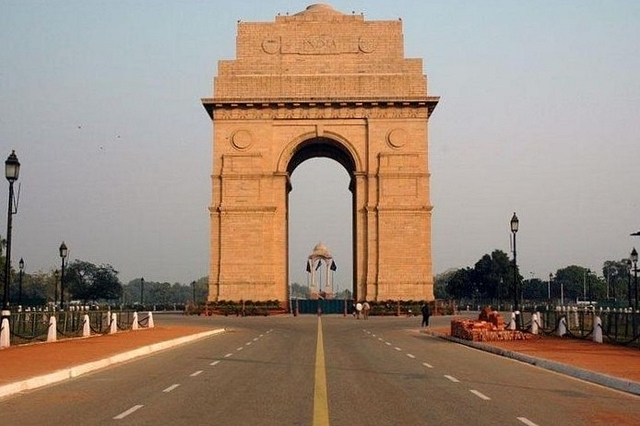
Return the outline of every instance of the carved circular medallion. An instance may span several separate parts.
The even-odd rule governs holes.
[[[270,54],[274,54],[279,52],[280,48],[280,38],[278,37],[268,37],[263,40],[262,44],[262,48],[266,53]]]
[[[376,48],[376,44],[375,39],[369,37],[363,36],[365,37],[359,37],[358,42],[358,46],[360,50],[364,53],[369,53],[373,52]]]
[[[234,148],[240,150],[244,150],[249,148],[253,143],[253,135],[248,131],[243,129],[235,131],[231,137],[231,142]]]
[[[401,128],[395,128],[390,131],[387,135],[387,141],[389,145],[393,148],[397,149],[401,148],[406,145],[409,138],[408,132]]]

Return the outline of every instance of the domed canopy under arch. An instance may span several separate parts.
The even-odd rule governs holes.
[[[307,271],[309,275],[309,287],[311,299],[323,298],[330,299],[334,298],[333,283],[333,277],[330,271],[336,271],[336,264],[327,247],[320,241],[314,248],[312,252],[308,257],[307,266]],[[323,264],[325,272],[324,279],[324,286],[323,283],[322,268]],[[320,270],[319,277],[316,277],[316,271]]]

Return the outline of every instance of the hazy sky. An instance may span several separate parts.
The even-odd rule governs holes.
[[[14,221],[12,257],[14,264],[23,256],[27,273],[59,267],[58,247],[64,239],[73,259],[114,265],[123,283],[144,275],[146,280],[188,283],[208,274],[210,181],[212,127],[199,99],[210,96],[218,60],[235,58],[236,20],[272,22],[278,13],[297,13],[313,2],[292,1],[140,0],[69,1],[0,0],[0,154],[4,160],[14,148],[22,165],[20,206]],[[343,13],[364,13],[366,20],[403,20],[406,57],[423,58],[430,94],[442,97],[430,121],[430,161],[433,214],[433,261],[436,274],[453,267],[472,266],[482,255],[498,248],[509,252],[509,220],[515,210],[519,216],[518,258],[523,276],[543,278],[560,267],[577,264],[600,272],[604,260],[626,258],[634,244],[640,249],[640,239],[628,235],[640,229],[640,1],[516,1],[335,1],[329,3]],[[314,159],[302,164],[294,173],[291,197],[291,280],[306,284],[305,259],[319,240],[326,244],[338,263],[335,279],[343,289],[351,280],[351,215],[347,172],[330,159]],[[6,213],[8,185],[4,179],[0,202]],[[0,235],[6,235],[6,214],[0,214]]]

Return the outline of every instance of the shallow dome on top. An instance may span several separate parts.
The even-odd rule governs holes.
[[[314,248],[311,256],[309,257],[316,257],[331,258],[331,256],[326,246],[320,242]]]
[[[330,5],[318,3],[310,5],[303,11],[297,13],[293,16],[316,15],[325,15],[329,16],[334,15],[344,15],[343,13],[339,12],[334,9]]]

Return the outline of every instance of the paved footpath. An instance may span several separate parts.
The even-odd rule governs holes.
[[[153,328],[85,338],[64,340],[53,343],[41,343],[9,347],[0,350],[0,398],[61,381],[102,368],[226,331],[203,327],[183,327],[163,326]],[[545,336],[523,341],[480,343],[461,340],[448,336],[446,329],[423,329],[422,332],[535,365],[561,373],[640,396],[640,350],[567,338]]]

